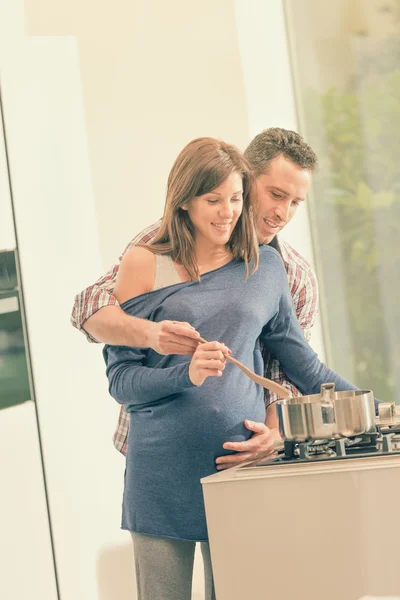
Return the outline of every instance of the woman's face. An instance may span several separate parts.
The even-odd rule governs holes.
[[[224,245],[228,243],[234,228],[241,214],[243,207],[243,185],[241,173],[236,172],[232,172],[225,181],[212,191],[206,194],[195,197],[187,203],[187,208],[189,216],[195,229],[196,241],[200,241],[207,242],[213,245]]]

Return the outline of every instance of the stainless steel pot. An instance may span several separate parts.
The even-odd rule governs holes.
[[[367,433],[372,433],[376,431],[376,425],[374,396],[372,391],[362,390],[354,390],[346,392],[336,392],[333,401],[336,421],[338,428],[338,432],[341,437],[349,437]]]
[[[333,384],[324,384],[320,394],[291,398],[277,401],[276,406],[280,432],[283,439],[293,441],[300,442],[343,437],[350,437],[366,433],[370,433],[376,430],[374,398],[372,391],[358,390],[335,392]]]

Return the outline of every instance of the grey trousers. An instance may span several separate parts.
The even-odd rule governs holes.
[[[193,571],[195,547],[195,542],[148,536],[131,532],[134,549],[137,589],[137,600],[191,600]],[[201,548],[204,566],[205,586],[205,600],[216,600],[215,594],[209,546],[207,542],[201,542]]]

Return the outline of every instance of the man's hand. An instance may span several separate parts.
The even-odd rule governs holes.
[[[184,322],[172,321],[165,320],[160,322],[154,322],[148,321],[147,338],[146,347],[150,347],[156,352],[163,355],[172,354],[178,354],[183,355],[190,354],[194,354],[198,346],[200,334],[188,323]]]
[[[237,454],[222,456],[216,459],[217,470],[226,469],[248,461],[264,458],[274,451],[274,441],[280,441],[281,437],[277,429],[269,429],[264,423],[245,420],[245,425],[250,431],[254,432],[250,439],[242,442],[225,442],[222,447],[227,450],[232,450],[237,452]]]

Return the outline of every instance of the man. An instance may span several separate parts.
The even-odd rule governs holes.
[[[288,277],[289,286],[298,319],[308,341],[318,311],[318,297],[316,277],[308,263],[283,240],[278,240],[277,235],[294,216],[298,208],[305,200],[317,162],[316,154],[298,133],[279,128],[270,128],[256,135],[244,153],[254,172],[255,182],[252,192],[259,208],[256,223],[259,241],[263,244],[270,244],[281,254]],[[73,326],[85,332],[89,341],[138,347],[149,347],[162,354],[193,354],[198,343],[199,334],[187,323],[164,321],[156,323],[129,316],[119,307],[117,299],[112,295],[119,267],[118,263],[93,285],[76,296],[72,316]],[[219,470],[246,461],[262,457],[272,452],[274,441],[279,439],[274,405],[268,406],[277,396],[266,390],[265,398],[267,409],[266,423],[245,422],[246,427],[254,433],[248,441],[232,443],[228,441],[222,446],[226,449],[235,450],[236,454],[218,457],[215,461]],[[289,389],[294,397],[301,394],[287,379],[276,361],[264,352],[265,375]],[[114,435],[114,446],[126,455],[129,417],[121,406],[117,430]],[[124,253],[135,244],[148,242],[153,238],[160,225],[160,221],[137,235],[125,249]]]

